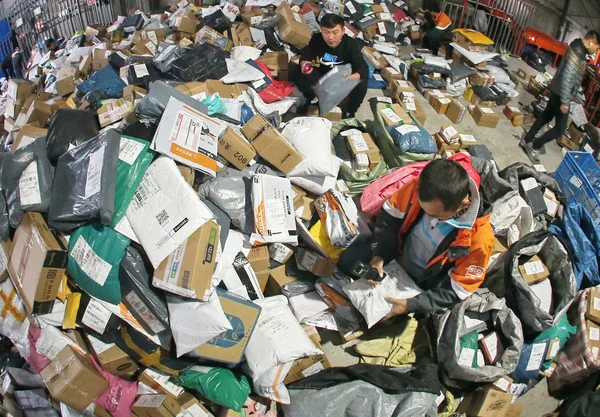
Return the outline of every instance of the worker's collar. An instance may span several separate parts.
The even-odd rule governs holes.
[[[473,226],[478,216],[480,207],[480,196],[478,188],[475,182],[472,178],[469,178],[470,182],[470,197],[471,201],[470,205],[466,210],[466,211],[457,217],[453,218],[443,221],[443,222],[451,225],[456,228],[461,229],[471,229]]]

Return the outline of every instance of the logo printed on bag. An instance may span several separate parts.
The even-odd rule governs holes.
[[[481,278],[482,277],[484,273],[484,269],[482,267],[473,265],[468,268],[465,276],[468,278],[477,279]]]

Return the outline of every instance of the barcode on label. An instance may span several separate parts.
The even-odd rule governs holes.
[[[158,333],[166,329],[163,325],[150,310],[140,297],[132,290],[125,298],[130,304],[133,310],[134,310],[141,316],[143,321],[151,328],[153,332]]]
[[[103,334],[109,321],[111,316],[111,312],[94,299],[90,299],[82,320],[82,323],[95,331],[100,334]]]
[[[169,216],[166,210],[164,209],[160,211],[156,217],[157,220],[160,226],[163,227],[167,224],[168,224],[169,218]]]
[[[145,205],[153,196],[157,194],[160,190],[159,186],[151,176],[147,174],[144,176],[142,181],[135,193],[131,203],[131,207],[136,210],[138,210],[145,206]]]
[[[104,156],[105,148],[104,146],[99,149],[90,155],[86,179],[85,192],[85,197],[88,198],[100,192],[101,188],[101,183],[102,171]]]
[[[112,269],[112,265],[105,261],[97,255],[86,241],[83,236],[79,236],[71,251],[70,255],[85,274],[99,285],[103,287]]]
[[[38,167],[37,162],[33,161],[27,167],[23,172],[19,181],[19,189],[20,201],[22,206],[41,204],[41,197],[39,185],[38,171],[37,168]]]

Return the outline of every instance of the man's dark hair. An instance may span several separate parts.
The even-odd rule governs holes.
[[[441,9],[441,5],[439,0],[427,0],[426,3],[427,5],[426,9],[430,11],[430,12],[434,12],[438,13],[442,11]]]
[[[425,167],[420,176],[418,190],[418,199],[423,202],[441,201],[446,211],[453,211],[458,209],[461,205],[464,199],[469,195],[470,189],[470,180],[467,171],[459,164],[453,161],[441,159],[432,161]]]
[[[49,49],[51,47],[53,42],[55,42],[56,41],[52,38],[48,38],[47,40],[46,38],[45,44],[44,42],[46,48]]]
[[[587,32],[584,38],[584,39],[589,40],[591,40],[598,44],[600,44],[600,37],[599,33],[595,30],[591,30]]]
[[[343,28],[344,26],[344,20],[341,16],[336,14],[331,13],[324,16],[321,21],[321,26],[330,29],[332,29],[339,25]]]

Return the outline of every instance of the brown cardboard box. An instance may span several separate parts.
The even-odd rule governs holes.
[[[259,246],[253,248],[248,254],[247,258],[251,265],[254,271],[262,271],[268,269],[270,266],[270,262],[269,251],[267,246]]]
[[[278,24],[280,38],[285,42],[300,48],[304,48],[309,42],[312,36],[312,33],[308,26],[302,14],[292,11],[288,4],[284,2],[282,5],[277,8],[276,12],[280,17]]]
[[[594,322],[590,320],[586,320],[586,329],[587,333],[588,345],[592,351],[592,355],[597,359],[600,347],[600,326]]]
[[[521,275],[528,285],[532,285],[540,282],[546,279],[550,274],[549,270],[537,255],[532,257],[518,267]]]
[[[381,75],[384,80],[388,83],[388,86],[390,86],[397,80],[403,80],[403,78],[402,74],[397,71],[392,67],[384,67],[381,71]]]
[[[249,340],[257,323],[261,308],[255,304],[231,294],[224,292],[218,294],[221,305],[225,313],[234,324],[234,330],[226,332],[196,349],[194,352],[201,357],[231,364],[238,364],[243,358],[244,353]]]
[[[371,169],[378,164],[381,160],[381,155],[379,149],[373,140],[371,136],[367,133],[363,133],[360,135],[352,135],[346,136],[347,142],[353,156],[360,154],[366,154],[369,159],[369,169]]]
[[[402,92],[415,92],[416,90],[414,86],[410,81],[402,80],[395,80],[395,81],[392,85],[392,92],[393,96],[398,98],[400,102],[402,100],[398,97],[400,96]]]
[[[255,46],[256,42],[253,41],[252,34],[249,27],[244,23],[234,23],[231,32],[231,36],[232,46]]]
[[[442,125],[439,132],[442,139],[446,142],[450,144],[459,141],[460,136],[458,132],[455,127],[451,124],[444,124],[446,125]]]
[[[340,107],[336,107],[329,112],[323,115],[320,114],[319,105],[309,105],[307,116],[318,117],[322,117],[333,122],[337,122],[341,120],[342,115]]]
[[[97,111],[97,113],[100,125],[103,128],[119,121],[126,117],[132,110],[132,104],[124,99],[118,99],[118,100],[102,105]]]
[[[289,71],[289,59],[288,54],[284,51],[277,51],[275,52],[268,52],[260,56],[257,60],[264,63],[271,71],[271,75],[274,77],[278,77],[280,71]]]
[[[439,133],[435,133],[433,136],[434,139],[438,148],[440,154],[451,151],[454,152],[458,152],[460,149],[460,142],[454,143],[448,143],[443,139]]]
[[[373,48],[374,47],[365,46],[361,51],[364,57],[377,69],[381,69],[385,66],[387,66],[387,62],[381,53]]]
[[[457,100],[453,98],[450,98],[451,101],[445,114],[455,125],[461,123],[466,112],[466,106],[465,106]]]
[[[32,212],[26,212],[21,223],[17,229],[13,239],[13,246],[9,262],[9,272],[14,285],[22,299],[28,312],[36,314],[46,314],[52,311],[61,280],[67,264],[67,248],[60,239],[51,232],[41,214]]]
[[[487,365],[491,365],[495,364],[499,358],[501,358],[504,352],[504,348],[501,342],[500,338],[496,332],[492,332],[480,339],[479,341],[479,345],[484,356]]]
[[[302,210],[301,214],[298,214],[298,210],[301,208],[298,208],[296,214],[303,220],[309,222],[312,220],[315,210],[315,205],[314,207],[315,200],[306,196],[302,197],[302,202],[301,206]]]
[[[288,276],[286,273],[286,269],[285,264],[281,266],[270,270],[270,274],[265,291],[265,295],[271,296],[278,295],[282,293],[282,287],[289,283],[296,281],[296,277]]]
[[[305,358],[298,359],[294,361],[284,381],[284,384],[290,384],[301,379],[308,377],[317,373],[324,369],[330,368],[330,364],[326,355],[324,354],[310,356]],[[322,349],[319,342],[313,338],[310,338],[318,349]]]
[[[545,359],[546,361],[551,360],[553,360],[557,355],[560,349],[560,338],[556,338],[551,340],[550,340]]]
[[[256,151],[247,140],[231,127],[228,127],[219,139],[218,154],[224,158],[238,169],[243,170],[256,156]]]
[[[283,244],[279,243],[274,243],[269,246],[269,252],[270,258],[277,262],[281,264],[285,264],[289,260],[293,254],[293,250],[287,246]]]
[[[108,387],[108,383],[97,371],[89,358],[79,354],[73,350],[70,346],[66,346],[58,355],[55,359],[40,372],[40,374],[53,398],[67,405],[80,412],[84,410]]]
[[[510,393],[511,391],[512,385],[514,381],[513,379],[507,376],[504,376],[492,383],[496,389],[498,389],[506,393]]]
[[[499,116],[495,113],[493,109],[477,105],[474,110],[472,115],[477,125],[487,127],[495,128],[499,121]]]
[[[571,124],[568,128],[568,133],[571,138],[575,143],[580,143],[584,137],[585,133],[585,132],[579,129],[574,125],[576,124],[571,123]]]
[[[241,14],[242,20],[246,25],[250,26],[254,26],[262,22],[264,15],[263,11],[259,8],[254,8],[254,7],[249,10]]]
[[[21,104],[26,98],[32,94],[33,88],[33,84],[29,81],[22,79],[17,79],[11,78],[8,83],[8,88],[7,93],[8,97],[12,99],[17,104]]]
[[[220,234],[220,227],[212,219],[191,235],[182,246],[177,249],[172,256],[164,260],[154,272],[153,285],[164,290],[174,292],[187,297],[194,298],[202,301],[206,301],[211,292],[211,280],[215,267],[216,250]],[[174,275],[178,277],[176,281],[170,278]]]
[[[325,258],[313,252],[303,249],[298,249],[296,253],[296,259],[299,269],[307,271],[319,277],[328,277],[332,275],[335,269],[336,265],[328,259]]]
[[[474,43],[462,34],[460,33],[456,33],[456,43],[458,44],[469,51],[476,52],[484,52],[486,48],[486,46],[487,45]]]
[[[478,143],[476,139],[473,135],[465,134],[460,134],[459,137],[461,148],[462,149],[466,149],[470,146],[473,145],[477,145]]]
[[[194,18],[184,17],[178,17],[174,19],[172,27],[176,30],[181,32],[192,33],[196,33],[196,28],[198,24],[198,20]]]
[[[78,68],[81,73],[85,75],[89,74],[90,70],[91,70],[92,66],[93,57],[90,55],[84,57],[80,63],[79,68]]]
[[[574,141],[569,137],[562,135],[564,136],[560,136],[558,141],[557,142],[560,146],[564,147],[572,151],[579,151],[580,147],[578,143]]]
[[[30,124],[35,121],[39,122],[40,126],[45,126],[50,116],[58,109],[58,105],[54,102],[50,101],[45,102],[40,100],[34,100],[28,110],[25,120],[25,124]]]
[[[224,98],[236,98],[249,88],[244,84],[226,84],[220,81],[216,80],[207,80],[204,84],[206,85],[206,89],[209,95],[217,93]]]
[[[451,99],[447,97],[437,96],[433,98],[432,102],[432,106],[436,111],[439,114],[445,114],[449,107],[451,103]]]
[[[588,295],[588,300],[586,314],[586,318],[600,324],[600,288],[593,288]]]
[[[462,401],[457,409],[458,413],[464,413],[471,417],[504,417],[512,400],[513,396],[512,395],[495,389],[493,385],[490,385],[469,393]]]
[[[263,270],[255,271],[255,274],[259,283],[260,288],[263,294],[265,290],[267,285],[270,274],[270,269],[267,269]]]
[[[260,156],[284,173],[288,173],[302,161],[302,155],[265,119],[261,115],[257,114],[242,128],[242,132],[250,142]]]
[[[175,399],[181,397],[184,392],[183,388],[171,382],[170,381],[170,376],[161,374],[147,367],[143,372],[139,374],[138,379],[139,382],[143,383],[160,394],[165,394]]]
[[[154,395],[140,395],[131,408],[136,417],[172,417],[178,415],[181,407],[177,400],[163,394],[158,394]]]
[[[100,366],[106,371],[116,376],[129,377],[133,376],[138,371],[138,366],[135,361],[115,344],[113,343],[107,344],[92,336],[88,336],[89,344]]]
[[[55,86],[58,96],[63,96],[71,94],[75,91],[75,79],[79,77],[80,73],[79,69],[73,67],[69,65],[64,65],[58,72]]]
[[[7,97],[5,104],[4,115],[9,118],[16,119],[20,113],[23,107],[23,105],[21,104],[17,104],[15,100],[9,97],[8,99]]]
[[[504,417],[520,417],[524,408],[524,404],[510,404]]]
[[[123,89],[123,99],[133,105],[135,104],[136,99],[141,99],[147,94],[147,90],[143,88],[133,85],[129,85]]]
[[[398,103],[391,104],[379,103],[377,105],[377,109],[383,119],[385,124],[387,127],[394,126],[401,124],[412,124],[412,120],[410,117]]]

